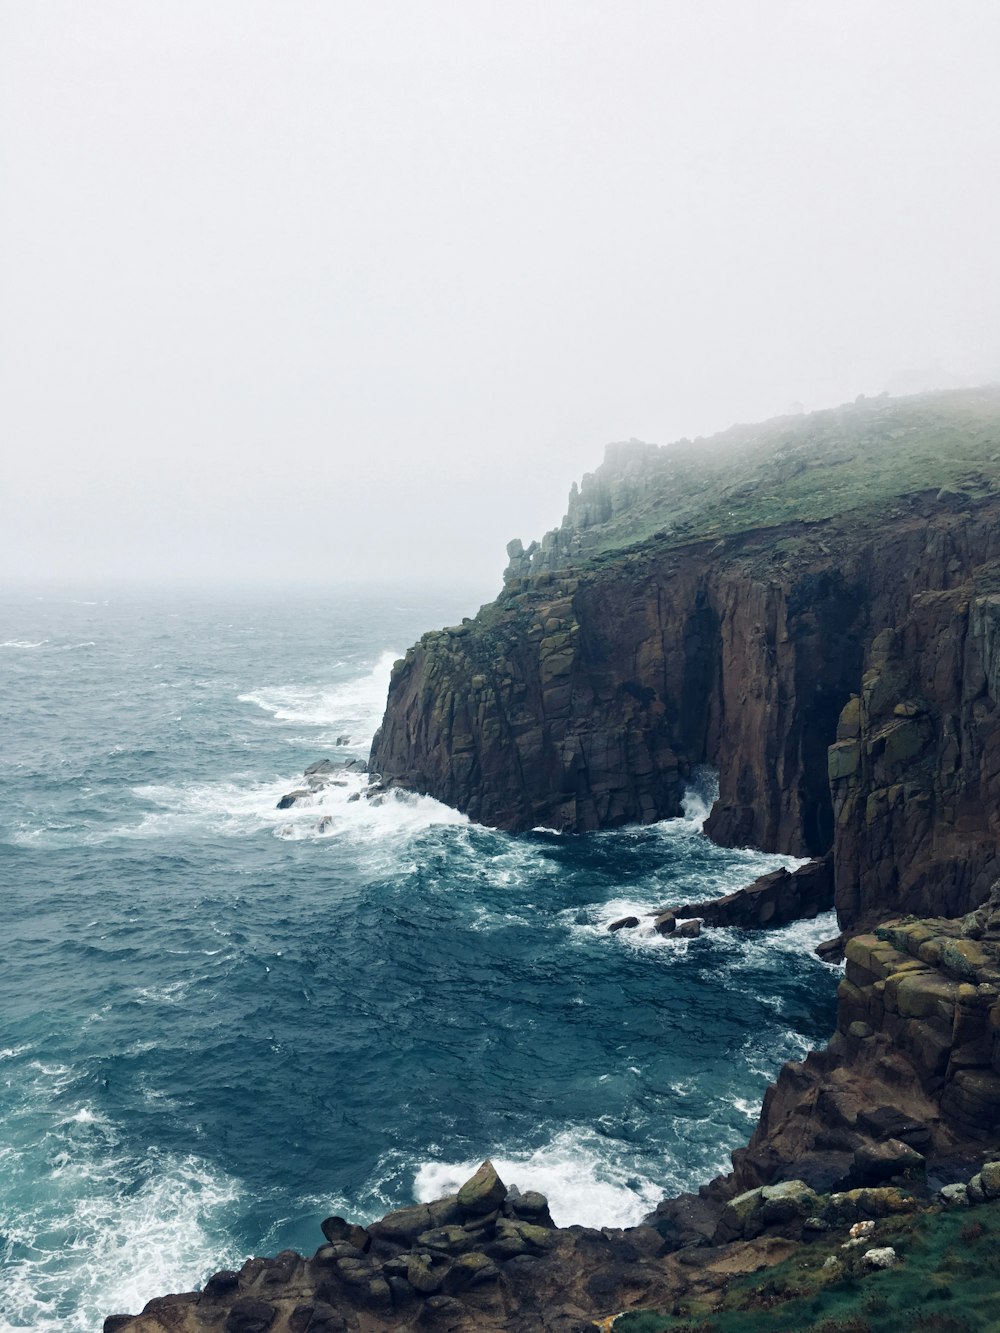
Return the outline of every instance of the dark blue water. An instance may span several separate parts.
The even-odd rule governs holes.
[[[715,848],[699,831],[711,795],[707,776],[690,794],[686,817],[653,827],[575,838],[540,832],[519,838],[482,829],[428,799],[354,800],[359,776],[307,807],[279,813],[275,803],[315,758],[364,757],[383,708],[390,661],[423,631],[475,611],[473,594],[192,595],[174,594],[7,595],[0,606],[0,927],[0,1329],[97,1330],[105,1312],[139,1308],[152,1294],[195,1286],[209,1271],[254,1253],[316,1248],[319,1219],[334,1211],[367,1221],[391,1207],[444,1193],[490,1153],[507,1179],[549,1193],[557,1222],[634,1222],[663,1195],[713,1175],[750,1130],[765,1086],[782,1062],[825,1038],[831,1026],[836,974],[809,955],[809,944],[834,931],[829,920],[754,938],[723,930],[688,943],[642,931],[607,934],[610,919],[742,885],[779,859]]]

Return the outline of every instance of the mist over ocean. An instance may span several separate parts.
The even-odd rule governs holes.
[[[0,603],[0,927],[0,1329],[96,1331],[106,1313],[138,1310],[151,1296],[198,1285],[212,1270],[289,1247],[311,1253],[322,1240],[318,1222],[333,1211],[366,1222],[394,1207],[449,1191],[488,1154],[508,1181],[547,1192],[557,1223],[635,1223],[666,1193],[695,1186],[721,1169],[752,1128],[764,1089],[783,1061],[826,1039],[832,1027],[837,972],[810,955],[811,944],[835,932],[831,918],[753,937],[722,929],[689,942],[605,929],[614,918],[734,889],[788,859],[714,847],[699,830],[712,798],[711,774],[696,775],[681,819],[582,838],[485,830],[428,798],[396,795],[379,805],[357,798],[365,782],[356,772],[306,805],[279,812],[277,802],[315,759],[364,759],[383,709],[390,665],[420,633],[475,611],[474,597],[407,591],[281,595],[241,593],[6,594]]]

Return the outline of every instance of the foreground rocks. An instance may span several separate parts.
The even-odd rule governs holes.
[[[271,1259],[249,1259],[239,1271],[223,1270],[210,1277],[201,1291],[154,1298],[139,1316],[109,1315],[103,1333],[196,1333],[375,1333],[382,1330],[512,1330],[516,1333],[594,1333],[626,1309],[711,1310],[722,1301],[731,1282],[817,1248],[838,1255],[857,1247],[862,1270],[873,1271],[896,1263],[893,1247],[871,1243],[906,1217],[935,1208],[974,1207],[1000,1198],[1000,1162],[986,1159],[970,1177],[932,1193],[912,1166],[899,1183],[823,1194],[797,1178],[747,1191],[714,1208],[712,1232],[684,1238],[673,1232],[666,1211],[649,1224],[622,1230],[553,1227],[544,1196],[505,1187],[488,1161],[456,1196],[396,1211],[366,1229],[332,1216],[321,1225],[327,1241],[308,1259],[288,1250]],[[834,1281],[852,1259],[846,1255],[823,1265]]]
[[[748,1147],[734,1154],[734,1184],[744,1189],[768,1183],[792,1171],[815,1187],[838,1188],[875,1184],[897,1173],[901,1163],[914,1164],[913,1153],[929,1160],[952,1160],[973,1154],[1000,1136],[1000,889],[995,889],[981,910],[960,919],[897,919],[847,941],[846,975],[838,991],[837,1031],[826,1049],[785,1066],[766,1095],[761,1118]]]
[[[215,1274],[201,1291],[153,1299],[140,1316],[111,1316],[105,1330],[133,1333],[375,1333],[382,1330],[511,1330],[515,1333],[593,1333],[600,1321],[626,1309],[714,1308],[735,1276],[787,1260],[797,1246],[848,1245],[853,1227],[862,1237],[927,1208],[969,1208],[1000,1196],[1000,885],[978,911],[958,919],[899,918],[847,943],[847,971],[839,989],[837,1029],[827,1049],[786,1065],[766,1096],[759,1124],[748,1147],[733,1153],[734,1170],[692,1194],[664,1201],[642,1225],[625,1229],[555,1228],[544,1195],[507,1186],[487,1161],[454,1196],[396,1211],[365,1228],[333,1216],[321,1224],[326,1241],[309,1259],[290,1252]]]
[[[226,1270],[212,1276],[201,1291],[153,1299],[138,1316],[110,1316],[104,1333],[160,1333],[164,1330],[211,1330],[223,1333],[357,1333],[393,1329],[487,1329],[550,1330],[554,1333],[593,1333],[592,1310],[645,1300],[671,1301],[676,1281],[660,1262],[664,1242],[651,1226],[623,1232],[554,1227],[544,1196],[507,1187],[487,1161],[456,1195],[394,1212],[365,1229],[334,1216],[321,1225],[327,1241],[308,1259],[289,1251],[270,1259],[249,1259],[238,1272]]]

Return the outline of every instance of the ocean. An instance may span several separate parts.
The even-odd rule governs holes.
[[[836,931],[832,916],[755,936],[722,929],[689,941],[658,937],[649,927],[609,934],[611,920],[735,889],[791,858],[715,847],[700,830],[714,790],[711,772],[693,774],[683,816],[653,826],[571,837],[540,830],[519,837],[483,828],[428,798],[399,794],[372,804],[356,769],[305,805],[276,809],[312,761],[364,759],[383,709],[391,662],[423,632],[474,613],[486,589],[313,591],[21,590],[0,596],[0,1299],[0,1328],[95,1332],[108,1312],[137,1312],[149,1297],[196,1286],[213,1270],[288,1247],[312,1253],[330,1212],[366,1223],[391,1208],[448,1192],[489,1154],[507,1182],[547,1193],[558,1224],[634,1224],[666,1194],[693,1187],[720,1171],[752,1129],[765,1088],[783,1062],[826,1040],[832,1029],[838,971],[815,959],[810,947]]]

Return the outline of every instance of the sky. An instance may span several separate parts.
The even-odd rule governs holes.
[[[636,437],[658,443],[883,391],[906,392],[1000,378],[1000,78],[1000,4],[986,0],[160,0],[0,0],[0,579],[313,583],[471,580],[498,589],[509,538],[533,539],[560,521],[571,482],[600,463],[605,442]]]

